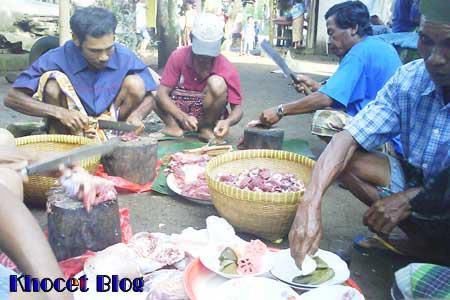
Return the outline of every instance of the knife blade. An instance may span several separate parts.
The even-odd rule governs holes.
[[[89,145],[83,146],[63,154],[62,155],[43,162],[37,162],[32,164],[28,166],[24,169],[22,171],[23,174],[28,176],[36,174],[44,173],[50,171],[57,170],[60,165],[70,165],[81,160],[89,157],[102,155],[107,154],[113,151],[117,145],[121,142],[119,138],[115,138],[110,140],[103,144]]]
[[[142,129],[138,126],[132,125],[128,123],[120,121],[116,121],[106,120],[98,119],[100,120],[97,120],[99,128],[103,129],[120,130],[118,131],[129,132],[134,132],[140,129]]]
[[[308,95],[312,93],[311,89],[309,87],[297,80],[296,74],[292,71],[286,63],[285,61],[279,54],[270,44],[267,40],[265,40],[261,42],[261,47],[267,54],[275,63],[281,70],[286,78],[291,78],[294,83],[301,84],[305,91],[305,94]]]

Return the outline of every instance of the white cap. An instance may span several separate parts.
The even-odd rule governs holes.
[[[192,43],[192,50],[195,54],[215,57],[219,55],[223,36],[224,36],[224,25],[223,21],[213,14],[209,13],[203,13],[198,16],[195,20],[191,31],[193,36]]]

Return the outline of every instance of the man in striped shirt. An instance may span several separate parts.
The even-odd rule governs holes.
[[[378,94],[375,100],[368,104],[341,133],[335,135],[315,165],[310,184],[298,209],[289,237],[292,255],[299,266],[306,254],[313,254],[317,249],[322,235],[321,212],[321,204],[323,195],[334,179],[340,179],[356,197],[370,207],[363,217],[364,224],[384,238],[388,238],[394,227],[399,226],[408,236],[409,247],[401,250],[418,249],[422,245],[429,245],[435,250],[441,246],[450,248],[448,233],[450,229],[450,205],[444,205],[438,212],[416,204],[430,199],[420,201],[412,199],[424,199],[421,191],[442,174],[447,174],[450,166],[450,2],[435,0],[422,1],[422,17],[419,35],[418,49],[423,58],[401,67]],[[404,152],[404,161],[392,157],[373,152],[376,148],[397,135],[400,137]],[[434,226],[434,230],[422,230],[432,224],[436,224],[440,219],[442,226]]]

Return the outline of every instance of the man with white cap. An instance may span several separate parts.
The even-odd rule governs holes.
[[[155,110],[167,126],[161,133],[172,136],[182,136],[185,131],[195,131],[199,133],[199,138],[204,141],[209,141],[214,138],[223,138],[229,133],[230,127],[236,124],[241,120],[243,113],[241,105],[240,82],[239,74],[235,68],[220,52],[224,25],[222,21],[212,14],[200,14],[194,23],[191,34],[192,45],[178,49],[172,53],[164,69],[160,84]],[[227,104],[230,104],[231,111],[227,111]]]

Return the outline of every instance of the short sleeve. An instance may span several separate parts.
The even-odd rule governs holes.
[[[161,80],[160,84],[171,88],[175,88],[178,84],[179,79],[181,75],[182,65],[183,62],[180,59],[180,51],[174,51],[170,56],[164,68],[164,70],[161,79]]]
[[[137,71],[133,74],[139,75],[144,81],[146,94],[147,93],[153,91],[155,91],[157,88],[157,84],[156,84],[154,79],[150,73],[150,72],[147,67],[145,68]]]
[[[239,105],[242,103],[242,100],[240,88],[240,78],[238,73],[236,70],[227,80],[226,78],[228,89],[228,101],[230,104]]]
[[[17,78],[13,84],[12,88],[25,88],[36,92],[38,88],[40,77],[46,72],[51,70],[55,70],[57,68],[51,68],[49,60],[49,52],[40,57],[26,70],[21,73]]]
[[[367,151],[371,151],[382,145],[400,134],[400,113],[397,100],[399,91],[398,83],[401,79],[398,75],[398,71],[386,84],[383,89],[379,91],[376,98],[372,101],[358,113],[344,129],[348,131],[361,146]]]
[[[364,69],[364,64],[359,57],[349,54],[343,59],[335,73],[319,91],[337,102],[334,106],[336,108],[347,108],[353,99],[351,98],[360,99],[364,98],[364,95],[359,95],[355,98],[355,91]]]

